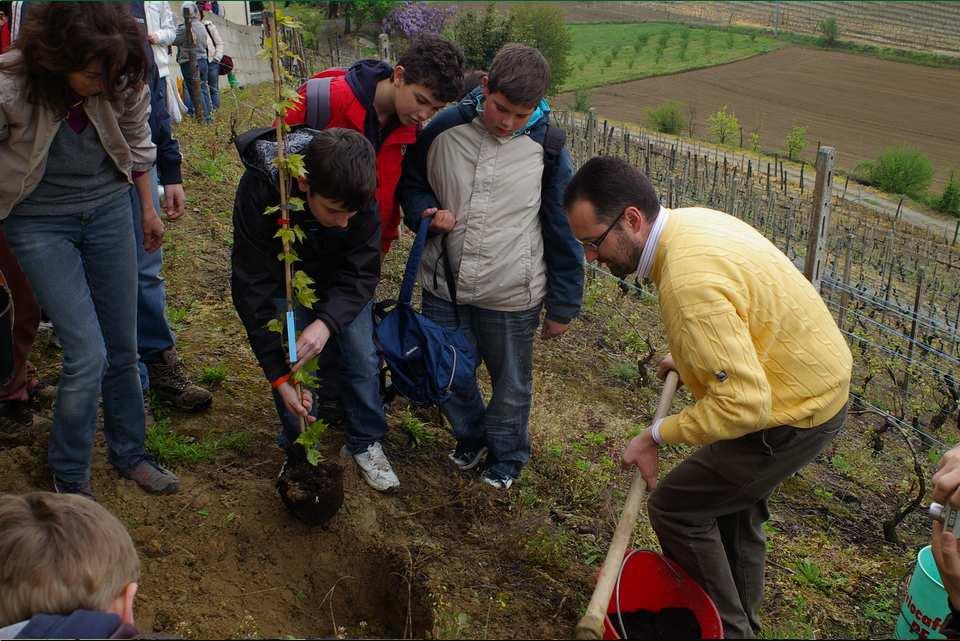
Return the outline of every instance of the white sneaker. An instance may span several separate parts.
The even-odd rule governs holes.
[[[380,442],[374,442],[366,451],[351,455],[360,469],[364,478],[369,485],[375,489],[382,492],[393,490],[399,487],[399,480],[384,452]],[[349,451],[345,445],[341,453],[345,455],[350,455]]]
[[[506,475],[487,472],[482,477],[482,481],[488,485],[497,489],[506,490],[510,489],[515,479],[513,477]]]

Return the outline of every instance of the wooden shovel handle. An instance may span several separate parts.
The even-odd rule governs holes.
[[[646,485],[639,471],[633,481],[603,564],[598,577],[597,582],[586,612],[576,627],[575,639],[603,639],[604,621],[609,603],[626,549],[632,537],[632,532],[646,493]],[[671,370],[667,375],[653,422],[666,416],[679,381],[677,373]]]

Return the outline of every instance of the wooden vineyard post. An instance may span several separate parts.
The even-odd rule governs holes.
[[[188,51],[188,62],[191,72],[191,102],[192,100],[196,120],[203,122],[205,115],[203,102],[201,92],[201,80],[199,76],[198,64],[192,28],[192,13],[188,7],[183,7],[184,27],[184,32],[186,39],[186,44]]]
[[[588,160],[594,157],[597,149],[596,138],[597,121],[595,109],[592,106],[587,113],[587,144]]]
[[[822,264],[826,246],[830,220],[833,170],[836,157],[835,148],[823,146],[818,154],[816,167],[817,177],[814,192],[813,205],[809,230],[809,239],[804,274],[819,292],[820,286]]]
[[[960,333],[960,303],[958,303],[957,311],[955,316],[954,325],[953,335],[954,349],[954,356],[960,356]]]
[[[804,181],[805,165],[805,161],[802,161],[801,165],[800,178],[800,190],[801,196],[804,192]]]
[[[841,296],[840,308],[838,320],[838,327],[843,330],[845,323],[845,319],[850,298],[849,289],[849,281],[851,262],[852,247],[854,238],[853,234],[848,234],[848,240],[845,255],[842,279],[844,289]]]
[[[393,64],[393,55],[389,35],[385,33],[379,34],[378,45],[380,59]]]
[[[955,227],[955,230],[952,243],[952,246],[955,246],[957,242],[958,236],[959,233],[960,235],[960,220],[958,220]]]
[[[918,279],[912,316],[910,337],[908,348],[906,368],[902,385],[902,396],[906,399],[908,391],[911,375],[910,369],[912,365],[913,357],[915,349],[918,326],[918,316],[924,282],[924,271],[921,269],[918,273]]]
[[[785,237],[785,247],[784,254],[792,261],[790,254],[792,239],[792,234],[793,216],[794,208],[788,208],[787,211]]]

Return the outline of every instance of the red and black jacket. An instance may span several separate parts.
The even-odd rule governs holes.
[[[377,198],[381,222],[381,251],[384,256],[399,233],[400,215],[399,204],[395,198],[396,188],[400,178],[403,159],[407,146],[415,143],[419,127],[412,125],[396,124],[385,131],[380,128],[373,105],[376,83],[391,76],[393,68],[386,63],[372,60],[360,60],[348,69],[329,69],[315,74],[311,79],[327,79],[329,83],[324,83],[324,97],[329,97],[329,103],[318,113],[309,102],[310,80],[299,89],[301,100],[296,107],[287,112],[285,122],[291,126],[305,124],[314,129],[337,127],[348,128],[363,133],[376,149],[378,182]]]

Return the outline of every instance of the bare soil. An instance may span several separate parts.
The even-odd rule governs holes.
[[[792,47],[733,63],[669,76],[655,77],[591,90],[590,103],[601,117],[644,124],[646,109],[674,99],[683,104],[685,110],[694,109],[695,136],[708,138],[707,117],[725,105],[740,119],[746,145],[752,132],[759,132],[763,150],[783,150],[785,138],[795,124],[806,128],[808,145],[800,157],[810,162],[816,157],[817,141],[837,147],[839,165],[850,171],[860,162],[874,159],[887,147],[903,144],[913,146],[930,157],[936,171],[935,187],[943,187],[951,169],[960,167],[960,130],[956,125],[957,102],[960,98],[960,70],[931,68],[845,53]],[[560,97],[560,104],[572,104],[572,94]]]

